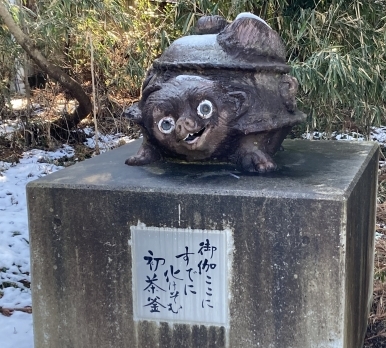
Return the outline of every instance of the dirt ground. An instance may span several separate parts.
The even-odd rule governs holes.
[[[367,330],[363,348],[386,348],[386,310],[385,306],[386,302],[386,236],[376,239],[375,266],[374,275],[375,273],[373,296],[373,305],[369,317]],[[378,216],[383,217],[384,213],[383,212],[385,206],[383,203],[378,209]],[[379,230],[383,230],[383,223],[378,220],[379,224],[378,223]]]
[[[382,348],[386,347],[386,338],[385,325],[384,321],[379,321],[377,322],[368,326],[365,340],[363,348]]]
[[[386,193],[386,168],[380,167],[378,181],[378,194],[377,217],[377,223],[376,228],[377,236],[375,244],[374,271],[373,305],[369,317],[367,332],[363,348],[386,348]]]

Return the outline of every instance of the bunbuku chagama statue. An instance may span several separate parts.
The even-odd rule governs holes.
[[[305,120],[305,114],[297,110],[295,98],[298,86],[296,79],[288,74],[290,68],[286,63],[285,48],[278,34],[273,30],[260,18],[248,13],[242,13],[230,24],[221,16],[208,16],[200,18],[195,28],[196,34],[177,39],[152,65],[143,84],[141,100],[125,111],[126,116],[138,124],[143,131],[143,143],[137,154],[124,162],[129,165],[145,165],[161,159],[177,159],[190,162],[205,161],[230,162],[236,165],[241,171],[262,173],[272,171],[277,167],[272,157],[280,147],[284,139],[294,125]]]

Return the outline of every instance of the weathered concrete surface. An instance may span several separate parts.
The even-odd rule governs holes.
[[[341,348],[362,348],[371,294],[378,148],[374,143],[312,142],[300,141],[285,141],[285,150],[276,156],[281,171],[267,176],[242,175],[233,171],[231,167],[163,163],[140,167],[127,167],[123,161],[138,149],[140,141],[99,156],[30,183],[27,187],[32,265],[32,289],[34,316],[35,348],[85,347],[186,347]],[[130,227],[139,221],[148,226],[220,230],[231,227],[234,241],[229,319],[229,327],[160,323],[148,321],[133,322]]]

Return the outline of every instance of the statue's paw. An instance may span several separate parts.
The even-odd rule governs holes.
[[[141,146],[141,147],[136,155],[128,158],[125,162],[125,164],[132,166],[139,166],[149,164],[157,161],[161,159],[161,156],[158,151],[156,151],[153,147],[146,145]]]
[[[136,156],[129,157],[125,162],[125,164],[132,166],[139,166],[147,164],[148,164],[152,161],[147,160],[149,159],[141,155],[134,155]]]
[[[267,154],[259,150],[259,151],[248,153],[242,156],[239,162],[242,171],[248,172],[252,172],[265,173],[275,171],[277,168],[277,166],[271,157]]]

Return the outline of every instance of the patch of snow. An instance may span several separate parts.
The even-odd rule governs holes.
[[[14,110],[21,110],[26,108],[27,106],[27,98],[14,98],[10,100],[13,111]]]
[[[0,314],[0,321],[1,343],[2,348],[34,348],[33,335],[33,319],[32,314],[21,312],[14,312],[11,317],[6,317]]]
[[[134,140],[131,138],[120,133],[116,133],[118,134],[111,135],[107,135],[99,134],[98,137],[98,145],[101,153],[112,149],[123,144],[124,143],[128,143]],[[88,128],[87,130],[87,128],[84,130],[86,134],[90,136],[92,135],[93,136],[89,138],[88,137],[86,142],[83,143],[90,148],[94,149],[96,145],[96,142],[95,135],[92,130]]]
[[[0,136],[7,136],[11,134],[16,130],[19,128],[19,122],[16,120],[0,120]]]
[[[332,136],[337,140],[354,141],[363,141],[365,140],[363,135],[359,133],[355,132],[351,132],[347,134],[345,133],[341,134],[337,134],[335,131]]]
[[[24,285],[23,281],[30,282],[30,255],[25,184],[33,180],[63,168],[49,162],[64,156],[73,156],[74,150],[65,144],[63,147],[53,152],[44,151],[35,149],[25,152],[19,163],[14,165],[0,161],[0,270],[0,281],[10,285],[15,284],[19,288],[8,287],[3,290],[3,296],[0,300],[0,305],[9,308],[31,306],[31,296],[30,289]],[[19,347],[33,348],[32,315],[21,312],[14,312],[10,318],[0,315],[0,328],[2,339],[1,347]],[[45,161],[50,163],[41,163]]]
[[[175,43],[179,45],[177,46],[197,47],[198,49],[202,49],[202,47],[208,48],[209,46],[218,47],[217,40],[217,34],[206,34],[204,35],[191,35],[182,37],[174,41],[172,45]]]
[[[386,139],[386,126],[382,126],[380,127],[372,127],[371,130],[371,136],[370,134],[371,139],[378,142],[383,145],[385,145]]]
[[[266,21],[265,21],[260,17],[249,12],[244,12],[239,14],[238,14],[235,20],[239,19],[240,18],[253,18],[262,22],[270,28],[271,28]]]
[[[175,80],[183,82],[186,81],[208,81],[208,80],[200,76],[192,75],[177,75],[179,76],[175,77]]]
[[[2,290],[3,296],[0,300],[0,306],[7,308],[21,308],[32,305],[30,289],[24,285],[24,281],[30,282],[30,255],[26,195],[26,184],[31,181],[64,168],[55,164],[57,160],[65,157],[72,158],[75,154],[74,149],[68,145],[64,145],[55,151],[47,151],[35,149],[24,152],[19,164],[13,164],[0,161],[0,271],[0,283],[15,284],[18,288],[10,286]],[[0,326],[1,348],[33,348],[32,314],[16,311],[9,317],[0,314]],[[114,135],[99,135],[99,145],[102,152],[133,140],[119,133]],[[96,145],[91,137],[86,143],[92,148]],[[86,134],[93,135],[92,129],[85,129]]]
[[[357,141],[363,141],[367,139],[363,134],[356,132],[334,132],[329,135],[324,132],[312,131],[314,132],[308,132],[303,134],[302,136],[304,139],[315,140],[323,140],[332,139],[336,140]],[[380,127],[371,127],[371,130],[369,140],[377,141],[382,146],[386,146],[386,129],[385,125]]]

